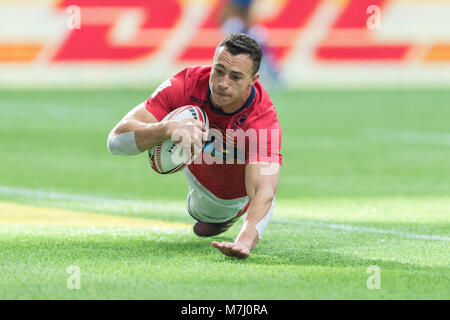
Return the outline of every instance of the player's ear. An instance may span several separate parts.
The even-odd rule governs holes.
[[[256,73],[256,74],[252,76],[252,81],[251,85],[254,85],[257,80],[258,80],[260,75],[258,74],[260,73]]]

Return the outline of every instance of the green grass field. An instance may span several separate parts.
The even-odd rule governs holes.
[[[191,231],[193,221],[184,207],[188,188],[183,173],[165,176],[154,173],[148,164],[145,153],[134,157],[116,157],[108,153],[106,141],[109,131],[127,111],[145,99],[152,91],[112,91],[0,91],[0,299],[450,299],[450,293],[450,124],[450,91],[308,91],[274,92],[271,97],[277,108],[283,131],[283,165],[274,214],[264,237],[246,261],[225,257],[210,245],[211,239],[198,239]],[[73,265],[80,267],[80,289],[69,290],[67,268]],[[378,266],[380,273],[380,289],[369,289],[366,282],[374,274],[366,272],[370,266]],[[213,240],[232,241],[240,229],[241,223]]]

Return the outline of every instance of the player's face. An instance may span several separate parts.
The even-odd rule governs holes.
[[[253,62],[248,54],[243,54],[233,55],[226,50],[225,47],[221,47],[215,55],[209,81],[211,92],[211,99],[214,105],[226,112],[230,113],[236,111],[244,104],[250,93],[252,85],[255,83],[259,76],[258,74],[253,75]]]

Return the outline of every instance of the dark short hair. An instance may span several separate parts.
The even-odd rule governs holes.
[[[246,34],[242,33],[233,33],[228,36],[218,45],[216,49],[216,53],[219,48],[225,47],[227,51],[233,55],[244,54],[248,54],[253,62],[253,74],[256,74],[259,70],[261,62],[262,56],[262,50],[258,43],[252,38]]]

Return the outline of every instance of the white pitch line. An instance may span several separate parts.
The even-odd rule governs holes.
[[[186,209],[185,205],[170,203],[162,201],[154,201],[130,200],[122,200],[90,195],[75,194],[56,192],[32,189],[12,187],[4,186],[0,186],[0,194],[19,196],[30,198],[36,198],[54,200],[63,200],[78,202],[84,202],[94,204],[97,206],[112,208],[117,208],[123,206],[139,209],[156,209],[163,212],[182,210]]]
[[[122,200],[89,195],[73,194],[14,187],[0,186],[0,194],[9,195],[15,195],[30,198],[37,198],[53,200],[65,200],[77,202],[85,202],[93,204],[97,207],[116,209],[125,206],[129,209],[139,210],[140,209],[155,209],[161,212],[176,211],[186,211],[185,205],[181,203],[171,203],[160,201]],[[308,220],[275,219],[270,220],[276,223],[282,223],[301,226],[308,226],[313,227],[348,231],[381,234],[388,234],[408,238],[428,240],[450,241],[450,237],[437,235],[426,235],[406,232],[395,230],[389,230],[340,224],[330,223]]]
[[[301,225],[322,228],[341,230],[349,231],[370,233],[383,234],[388,234],[403,237],[417,239],[433,240],[446,241],[450,241],[450,237],[435,235],[425,235],[406,232],[395,230],[387,230],[374,228],[354,226],[350,225],[342,224],[338,224],[322,222],[307,220],[301,220],[301,221],[285,219],[272,219],[272,221],[277,222],[289,224]]]
[[[363,135],[369,139],[379,141],[398,142],[418,144],[437,145],[450,146],[450,133],[440,133],[424,131],[403,130],[399,130],[376,128],[367,128],[362,130]]]

